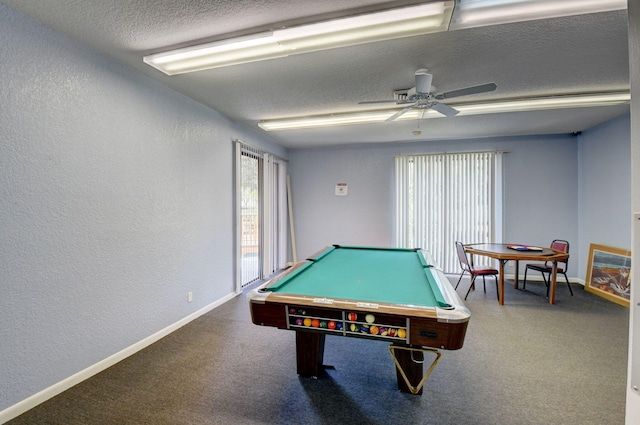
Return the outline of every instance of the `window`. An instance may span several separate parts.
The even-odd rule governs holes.
[[[286,192],[285,188],[286,162],[270,154],[251,147],[236,140],[236,265],[236,287],[240,288],[253,282],[269,276],[286,265],[287,240],[286,239]]]
[[[466,243],[499,242],[502,238],[501,230],[502,226],[502,152],[497,152],[397,156],[395,162],[396,200],[395,204],[396,224],[396,246],[421,248],[429,250],[437,264],[447,273],[457,273],[459,269],[454,242],[459,241]]]

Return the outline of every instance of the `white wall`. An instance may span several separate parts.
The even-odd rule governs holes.
[[[638,171],[640,166],[640,0],[628,0],[629,34],[630,77],[631,89],[631,151],[632,173],[631,186],[632,212],[640,213],[640,175]],[[627,384],[626,425],[634,425],[640,423],[640,391],[634,390],[633,385],[640,387],[640,292],[639,288],[640,282],[639,273],[632,273],[631,298],[629,366],[629,378]],[[640,243],[638,231],[633,235],[632,270],[640,270]],[[632,217],[627,220],[632,221]]]
[[[630,116],[626,115],[607,122],[585,132],[579,138],[578,149],[580,181],[579,190],[579,223],[580,245],[579,272],[582,279],[586,276],[589,247],[591,243],[606,245],[631,250],[631,234],[629,224],[629,211],[631,211],[631,163],[629,159],[631,150],[630,135]]]
[[[0,3],[0,268],[0,422],[7,418],[6,409],[228,296],[233,291],[232,196],[232,138],[240,138],[286,158],[286,150],[238,128],[217,113],[26,18]],[[187,291],[193,291],[193,303],[187,303]]]

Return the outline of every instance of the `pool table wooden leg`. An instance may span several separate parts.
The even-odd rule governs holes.
[[[325,341],[325,334],[321,333],[312,332],[296,331],[296,350],[297,372],[300,376],[317,378],[322,373]]]
[[[415,346],[394,343],[389,347],[389,351],[396,365],[398,387],[400,391],[417,395],[421,395],[425,382],[435,367],[441,357],[441,353],[437,349]],[[435,357],[426,372],[423,373],[424,355],[425,352],[433,353]]]
[[[418,386],[423,377],[423,368],[424,354],[421,352],[416,352],[404,350],[395,350],[395,356],[398,363],[404,371],[410,384],[415,388]],[[398,389],[402,392],[413,393],[405,381],[400,370],[396,366],[396,370]],[[422,386],[419,391],[415,394],[422,395],[423,391]]]

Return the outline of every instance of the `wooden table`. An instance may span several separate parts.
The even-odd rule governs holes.
[[[557,261],[567,260],[570,254],[549,248],[541,248],[535,251],[522,251],[509,248],[509,246],[524,246],[526,245],[491,243],[485,243],[481,244],[471,244],[465,245],[465,250],[470,254],[484,256],[499,260],[499,304],[504,305],[504,267],[507,261],[515,261],[514,282],[514,288],[518,289],[519,261],[534,261],[543,262],[548,261],[552,262],[552,269],[549,296],[549,303],[554,305],[555,301],[557,266]]]

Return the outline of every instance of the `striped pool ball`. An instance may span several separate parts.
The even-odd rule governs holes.
[[[379,331],[379,330],[378,326],[374,325],[372,325],[369,330],[369,332],[373,335],[378,335]]]
[[[358,330],[358,328],[357,324],[353,323],[351,323],[349,327],[350,331],[355,332],[359,331]]]
[[[356,321],[357,319],[357,314],[355,313],[349,313],[348,316],[348,320],[352,321]]]
[[[383,327],[380,327],[379,330],[379,335],[383,336],[387,336],[388,332],[387,328]]]
[[[389,336],[394,337],[396,336],[396,330],[393,328],[389,328],[388,333]]]
[[[365,317],[365,321],[370,324],[375,322],[375,316],[372,314],[367,314]]]
[[[369,329],[369,325],[363,325],[365,324],[361,325],[360,330],[363,333],[369,333],[370,327]]]

